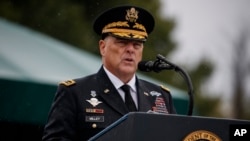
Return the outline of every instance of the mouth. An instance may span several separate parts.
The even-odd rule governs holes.
[[[134,62],[134,59],[130,58],[126,58],[123,60],[127,63],[131,63]]]

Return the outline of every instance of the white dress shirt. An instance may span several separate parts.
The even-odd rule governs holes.
[[[124,102],[125,102],[125,94],[124,92],[120,87],[124,85],[124,84],[119,78],[114,75],[103,66],[106,73],[109,78],[115,87],[118,91],[120,95]],[[131,95],[138,110],[138,102],[136,88],[136,79],[135,75],[134,75],[131,80],[126,84],[129,85],[131,89],[130,90]]]

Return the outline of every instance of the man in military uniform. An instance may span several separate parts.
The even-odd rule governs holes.
[[[98,16],[93,25],[94,31],[101,36],[99,43],[99,47],[102,58],[102,65],[98,72],[95,74],[81,78],[66,81],[61,83],[59,86],[50,111],[47,123],[44,129],[43,141],[61,140],[65,140],[69,141],[74,140],[86,140],[93,136],[100,131],[129,112],[134,112],[138,111],[143,112],[149,112],[149,111],[167,114],[175,113],[172,101],[172,98],[168,89],[137,78],[135,74],[138,64],[142,58],[144,43],[147,39],[154,27],[154,19],[150,13],[140,7],[132,6],[120,6],[108,10]]]

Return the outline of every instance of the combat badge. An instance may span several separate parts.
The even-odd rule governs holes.
[[[89,100],[85,100],[88,102],[94,107],[95,107],[101,103],[103,103],[96,98],[92,98]]]
[[[94,107],[95,107],[101,103],[103,102],[100,101],[96,98],[95,98],[97,94],[96,95],[96,91],[91,91],[91,94],[89,94],[93,97],[89,100],[85,100],[88,102]]]

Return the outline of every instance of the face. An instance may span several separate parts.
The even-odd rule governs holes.
[[[143,46],[143,42],[139,41],[136,41],[121,39],[110,36],[107,36],[104,40],[100,40],[99,43],[100,52],[102,56],[103,65],[112,73],[123,81],[129,81],[137,70],[137,65],[142,58]]]

